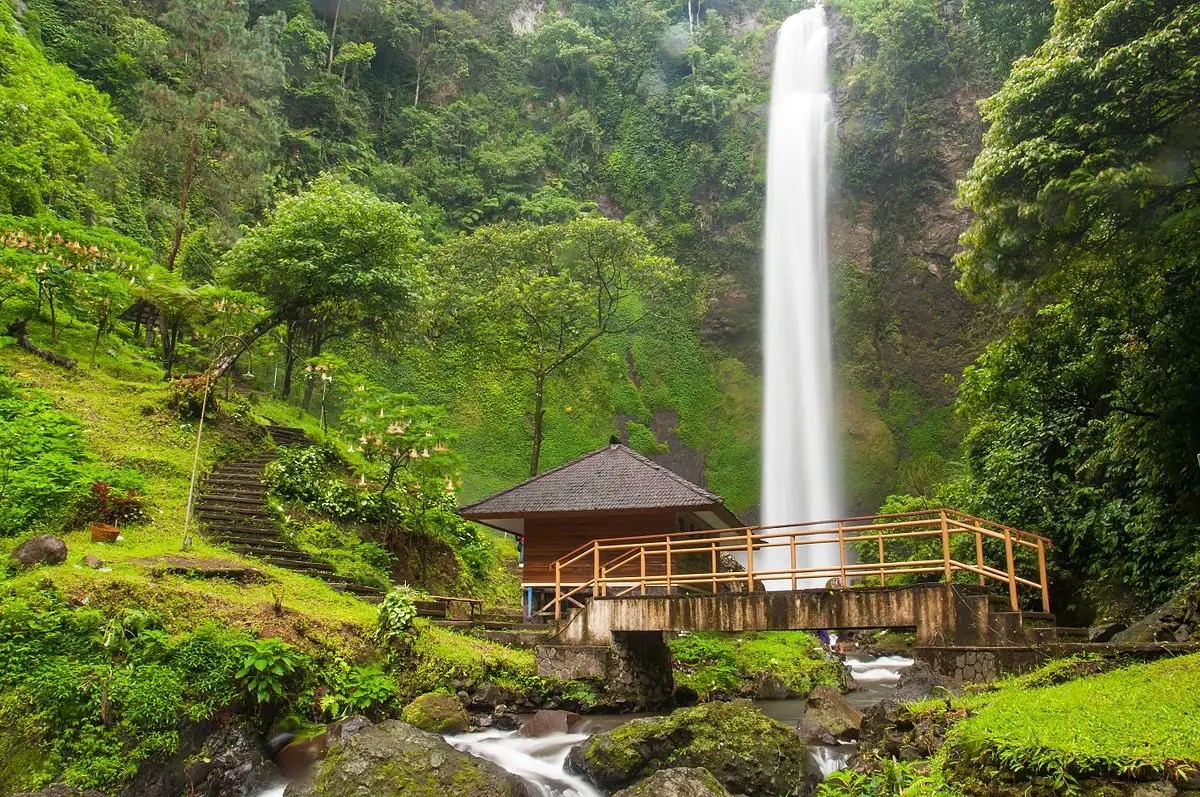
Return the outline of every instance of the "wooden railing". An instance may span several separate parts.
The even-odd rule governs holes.
[[[553,563],[555,597],[538,611],[562,619],[564,607],[582,607],[587,598],[729,591],[755,591],[761,582],[784,582],[783,588],[849,587],[854,584],[886,586],[898,576],[932,576],[947,583],[977,580],[980,586],[995,584],[1005,586],[1012,611],[1020,611],[1020,589],[1040,591],[1042,611],[1050,612],[1046,559],[1051,544],[1049,539],[949,509],[937,509],[913,512],[791,524],[602,539],[585,544]],[[801,566],[809,546],[826,546],[814,551],[827,559],[823,564]],[[724,567],[721,561],[729,554],[746,563],[744,569]],[[569,578],[570,571],[591,570],[591,578]]]

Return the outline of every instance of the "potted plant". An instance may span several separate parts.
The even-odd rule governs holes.
[[[92,541],[110,543],[115,542],[120,534],[120,523],[143,519],[144,515],[136,491],[131,489],[122,494],[114,492],[109,484],[102,482],[96,482],[91,487],[93,509],[92,516],[98,518],[89,525]]]

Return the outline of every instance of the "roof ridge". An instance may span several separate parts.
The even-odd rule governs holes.
[[[557,472],[602,453],[610,447],[606,446],[578,457],[563,464],[530,477],[502,490],[484,497],[474,502],[458,507],[459,511],[468,510],[480,504],[508,494],[519,488],[527,486]]]
[[[723,501],[722,497],[692,482],[664,465],[655,461],[626,445],[618,444],[617,446],[625,453],[632,456],[635,460],[639,461],[656,469],[704,498],[711,498],[717,501]]]

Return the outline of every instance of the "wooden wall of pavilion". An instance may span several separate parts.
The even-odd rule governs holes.
[[[555,579],[552,564],[577,548],[598,539],[672,533],[679,530],[678,510],[654,510],[635,513],[610,513],[591,515],[574,514],[561,516],[527,517],[525,521],[525,534],[523,582],[527,584],[554,584]],[[592,580],[593,563],[589,560],[563,570],[563,583],[581,583]],[[665,562],[652,562],[647,574],[665,574]]]

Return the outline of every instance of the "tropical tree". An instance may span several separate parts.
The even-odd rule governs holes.
[[[270,173],[269,160],[277,146],[280,130],[275,98],[283,83],[283,59],[276,45],[284,22],[283,14],[261,17],[250,27],[246,0],[171,0],[159,23],[170,34],[170,59],[164,79],[146,83],[141,110],[141,123],[126,153],[140,177],[153,214],[165,221],[169,234],[163,264],[172,271],[199,197],[215,219],[227,222],[234,211],[264,194]]]
[[[1019,61],[1002,90],[982,106],[990,126],[961,196],[976,214],[959,261],[962,287],[1017,314],[1006,337],[993,345],[965,375],[960,409],[968,416],[967,476],[961,492],[984,513],[1048,533],[1058,544],[1063,569],[1150,600],[1164,593],[1200,545],[1200,414],[1200,263],[1193,240],[1200,217],[1200,105],[1200,5],[1175,0],[1155,0],[1136,4],[1060,3],[1052,37],[1033,57]]]
[[[454,460],[448,446],[448,435],[444,427],[445,412],[441,407],[421,404],[415,395],[391,392],[373,387],[363,389],[346,409],[344,429],[354,440],[354,445],[367,461],[379,466],[383,481],[380,493],[388,493],[400,472],[407,470],[419,478],[448,478],[454,469]]]
[[[444,245],[437,254],[437,274],[447,315],[455,316],[480,355],[491,364],[528,376],[531,395],[532,443],[530,461],[531,476],[539,471],[547,381],[566,369],[601,338],[633,329],[642,319],[628,314],[631,300],[640,295],[648,299],[675,283],[678,273],[673,262],[654,253],[642,230],[631,224],[594,216],[556,224],[503,224],[486,227]]]
[[[226,254],[219,274],[226,283],[255,291],[264,298],[267,314],[243,339],[246,346],[281,323],[300,330],[309,345],[309,357],[318,356],[329,339],[355,331],[381,334],[395,331],[403,320],[415,325],[424,280],[423,243],[416,220],[400,205],[382,200],[368,190],[326,175],[318,178],[301,194],[286,198]],[[214,377],[224,372],[244,349],[238,348],[211,365]],[[288,357],[284,393],[290,384],[293,358]]]

